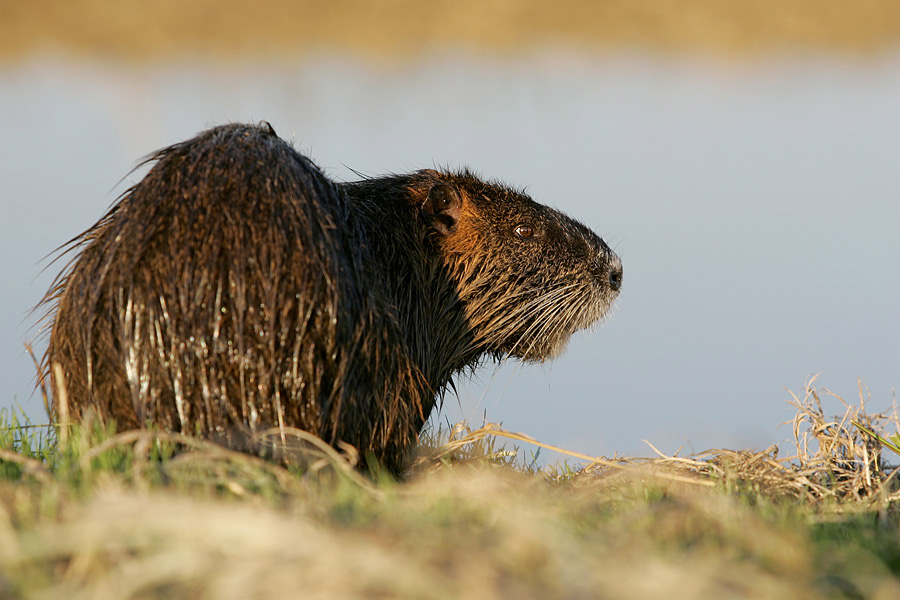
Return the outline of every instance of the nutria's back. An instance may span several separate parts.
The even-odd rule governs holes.
[[[458,371],[474,366],[482,357],[508,355],[542,361],[559,353],[572,333],[600,319],[615,299],[622,278],[619,260],[593,231],[505,186],[483,182],[470,174],[429,170],[338,185],[266,127],[228,124],[156,153],[154,167],[99,222],[72,243],[77,256],[49,291],[45,303],[57,303],[45,365],[61,364],[74,416],[91,407],[123,428],[152,423],[169,430],[200,434],[237,444],[270,427],[291,426],[312,431],[330,443],[349,442],[397,472],[438,397]]]

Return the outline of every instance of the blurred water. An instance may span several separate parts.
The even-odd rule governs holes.
[[[546,441],[589,453],[648,454],[643,437],[662,449],[765,446],[791,435],[776,425],[793,415],[783,400],[813,373],[824,372],[819,381],[850,400],[857,397],[857,377],[863,377],[872,392],[871,410],[887,408],[900,378],[900,116],[900,56],[857,63],[825,58],[800,58],[772,63],[739,64],[633,56],[602,58],[544,53],[512,59],[443,55],[403,65],[383,66],[334,57],[276,64],[127,66],[46,59],[0,68],[0,146],[2,285],[0,300],[0,379],[6,383],[0,407],[19,402],[38,422],[44,420],[40,399],[31,395],[34,369],[21,344],[37,335],[28,312],[48,286],[57,265],[40,275],[42,257],[93,223],[124,187],[116,185],[142,155],[220,122],[266,120],[339,180],[354,178],[348,167],[372,174],[440,165],[469,165],[485,176],[525,187],[537,200],[560,208],[596,229],[621,255],[625,266],[624,289],[614,318],[598,331],[577,335],[565,356],[546,367],[509,362],[498,370],[486,368],[448,400],[439,419],[487,418]]]

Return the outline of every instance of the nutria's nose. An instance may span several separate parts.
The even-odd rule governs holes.
[[[609,285],[613,291],[618,291],[621,287],[623,272],[621,266],[615,266],[610,270],[609,277]]]

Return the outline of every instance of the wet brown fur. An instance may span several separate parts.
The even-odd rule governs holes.
[[[486,356],[545,360],[559,353],[572,333],[598,320],[615,300],[621,275],[620,261],[599,237],[584,226],[506,186],[485,182],[469,173],[428,170],[337,185],[266,126],[225,125],[154,154],[152,170],[97,223],[68,246],[74,257],[43,299],[53,318],[45,366],[61,364],[74,418],[90,407],[122,429],[152,423],[167,430],[203,435],[238,445],[267,428],[285,426],[307,429],[331,443],[348,442],[399,473],[421,427],[456,373],[474,366]],[[534,235],[524,239],[515,232],[520,223],[532,227]]]

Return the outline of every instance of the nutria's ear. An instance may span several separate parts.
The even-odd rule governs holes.
[[[455,186],[444,183],[439,183],[434,185],[429,189],[427,197],[422,206],[422,212],[431,223],[432,228],[442,235],[448,235],[456,230],[462,206],[462,198]]]

